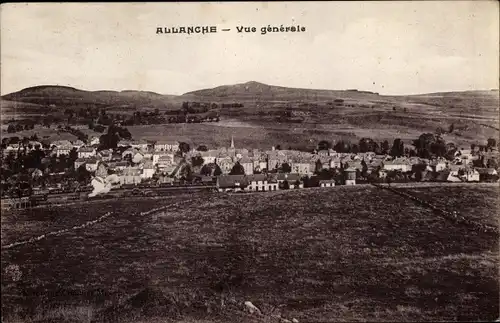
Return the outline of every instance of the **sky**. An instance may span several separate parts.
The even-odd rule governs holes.
[[[222,85],[253,81],[282,86],[335,90],[354,89],[373,91],[383,94],[410,94],[462,90],[486,90],[499,88],[499,5],[497,1],[425,1],[375,2],[299,2],[195,3],[86,3],[17,3],[2,4],[0,11],[0,58],[1,68],[0,91],[2,95],[37,85],[65,85],[87,90],[142,90],[168,94],[180,94],[190,91]],[[156,34],[156,27],[179,27],[184,26],[217,26],[218,32],[209,34]],[[261,26],[301,26],[306,28],[305,32],[260,34]],[[236,26],[256,27],[257,33],[237,33]],[[230,32],[221,32],[220,28],[230,28]]]

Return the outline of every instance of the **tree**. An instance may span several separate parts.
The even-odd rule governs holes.
[[[281,171],[285,173],[290,173],[291,171],[291,166],[286,162],[284,162],[281,166]]]
[[[326,140],[323,140],[318,143],[318,150],[327,150],[331,148],[332,146],[331,142],[330,142]]]
[[[351,146],[349,142],[341,141],[339,141],[335,144],[334,149],[335,151],[341,153],[347,153],[351,152]]]
[[[320,159],[318,159],[315,164],[315,174],[319,174],[323,168],[323,165]]]
[[[215,169],[215,164],[211,163],[209,164],[207,164],[203,165],[200,171],[200,174],[204,176],[211,176]]]
[[[286,179],[283,183],[283,189],[290,189],[290,186],[288,181]]]
[[[385,155],[389,153],[390,146],[388,141],[386,140],[381,143],[381,153]]]
[[[101,135],[99,139],[99,150],[112,149],[118,148],[117,147],[117,145],[119,141],[119,136],[115,133],[106,133],[108,134]]]
[[[192,177],[193,173],[191,166],[189,164],[185,164],[181,170],[180,174],[181,176],[181,178],[183,178],[188,181],[191,181],[193,176]]]
[[[487,163],[487,167],[489,168],[493,168],[497,169],[498,168],[498,164],[496,160],[492,158],[491,158],[489,159],[488,159]]]
[[[128,140],[132,139],[132,136],[130,132],[127,128],[121,128],[121,126],[118,130],[118,133],[121,138]]]
[[[206,145],[200,145],[199,147],[198,145],[197,151],[204,151],[204,152],[208,151],[208,149]]]
[[[390,155],[394,157],[400,157],[404,155],[404,144],[402,140],[398,138],[394,140],[393,145],[390,152]]]
[[[78,153],[76,149],[77,148],[73,148],[70,152],[69,154],[69,158],[68,162],[72,165],[74,165],[74,163],[78,158]]]
[[[447,132],[452,133],[453,133],[454,129],[454,123],[452,123],[449,127],[449,131]]]
[[[373,152],[377,151],[379,147],[378,145],[373,139],[369,138],[361,138],[359,142],[359,151],[363,153],[368,152]]]
[[[416,147],[418,156],[422,158],[429,158],[433,155],[440,157],[446,156],[447,152],[447,148],[446,143],[442,137],[438,135],[435,135],[431,133],[425,133],[420,135],[418,139],[414,140],[413,145]]]
[[[491,150],[496,146],[496,140],[493,138],[489,138],[487,141],[487,148]]]
[[[180,142],[179,144],[179,148],[180,152],[185,153],[189,152],[190,150],[190,145],[188,143],[184,142]]]
[[[15,125],[11,124],[10,123],[7,129],[7,132],[10,133],[14,133],[16,132],[16,128]]]
[[[215,164],[215,166],[213,174],[214,176],[218,176],[222,175],[222,171],[219,165]]]
[[[367,164],[364,159],[361,162],[362,169],[361,174],[364,178],[367,178],[368,176],[368,168]]]
[[[204,159],[200,156],[195,156],[191,158],[191,163],[193,167],[202,166],[204,163]]]
[[[82,184],[83,183],[85,184],[89,182],[91,177],[91,176],[90,172],[86,169],[85,165],[82,165],[77,169],[76,174],[76,178],[78,182]]]
[[[244,175],[245,173],[243,166],[238,161],[233,167],[230,172],[229,175]]]

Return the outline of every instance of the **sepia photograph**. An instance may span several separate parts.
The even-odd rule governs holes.
[[[499,3],[495,1],[244,1],[240,2],[4,3],[0,6],[1,323],[93,323],[108,322],[141,323],[469,322],[500,322],[500,241]]]

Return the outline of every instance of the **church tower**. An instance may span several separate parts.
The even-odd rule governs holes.
[[[231,137],[231,144],[230,148],[232,149],[236,148],[234,146],[234,140],[232,135]]]

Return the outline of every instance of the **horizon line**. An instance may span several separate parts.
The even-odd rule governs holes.
[[[148,92],[166,96],[178,96],[189,95],[189,93],[198,91],[214,89],[218,87],[240,85],[250,83],[258,83],[263,85],[293,89],[327,91],[341,91],[364,92],[372,93],[381,96],[410,96],[425,95],[443,93],[468,92],[489,92],[500,91],[500,88],[482,89],[465,89],[443,90],[439,90],[435,92],[423,92],[399,94],[389,94],[356,88],[336,89],[319,88],[301,87],[297,87],[278,85],[270,84],[258,81],[251,80],[251,81],[233,83],[231,84],[222,84],[209,87],[191,90],[182,94],[162,93],[150,90],[137,90],[128,88],[120,90],[112,89],[105,89],[91,90],[73,86],[72,85],[50,84],[43,84],[30,86],[11,92],[4,94],[0,94],[1,99],[2,97],[29,89],[40,87],[55,87],[70,88],[81,91],[90,92],[90,93],[95,92],[107,91],[120,93],[121,92]]]

